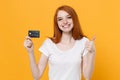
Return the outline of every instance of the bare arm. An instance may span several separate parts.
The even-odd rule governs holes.
[[[28,52],[29,57],[30,61],[30,69],[31,67],[32,74],[34,78],[34,80],[37,80],[41,77],[43,73],[45,68],[48,61],[48,57],[43,54],[42,54],[38,64],[37,66],[34,55],[34,49],[32,39],[31,41],[30,37],[26,37],[26,40],[24,41],[24,45]]]
[[[83,72],[85,79],[86,80],[90,80],[90,79],[92,75],[92,73],[94,69],[94,63],[95,61],[94,62],[95,58],[96,51],[94,43],[95,37],[96,36],[94,36],[91,41],[87,41],[85,47],[86,45],[85,49],[87,50],[87,56],[86,54],[83,58]]]
[[[38,64],[36,64],[34,54],[29,54],[30,60],[30,65],[32,73],[33,76],[35,80],[39,80],[37,79],[41,78],[42,75],[46,67],[47,61],[48,61],[47,57],[43,54],[41,56],[40,60]]]
[[[83,73],[86,80],[90,80],[90,79],[92,75],[92,73],[94,69],[94,64],[95,54],[91,53],[89,53],[83,57]]]

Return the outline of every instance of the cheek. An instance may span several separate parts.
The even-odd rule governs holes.
[[[71,20],[73,19],[69,20],[69,22],[73,24],[73,20]]]
[[[61,26],[61,22],[57,22],[59,30],[60,29],[61,31],[62,27]]]
[[[62,23],[63,22],[57,22],[58,26],[61,27]]]

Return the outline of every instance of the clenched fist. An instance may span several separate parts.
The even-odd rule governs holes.
[[[28,35],[25,39],[24,44],[25,49],[26,48],[29,53],[33,53],[34,49],[33,43],[30,37]]]
[[[92,36],[94,37],[89,41],[86,42],[85,47],[87,49],[88,53],[95,53],[96,51],[95,47],[94,42],[96,38],[96,36]]]

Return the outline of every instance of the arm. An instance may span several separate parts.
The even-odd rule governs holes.
[[[26,37],[25,41],[24,42],[24,47],[27,49],[30,61],[30,66],[32,73],[33,76],[35,80],[38,80],[41,76],[42,75],[47,63],[48,59],[48,57],[43,54],[42,54],[39,62],[37,66],[34,55],[34,48],[33,43],[30,37]]]
[[[90,79],[92,75],[92,73],[94,69],[94,65],[95,53],[89,53],[83,57],[83,73],[86,80],[90,80]]]
[[[83,56],[83,73],[86,80],[90,80],[90,79],[92,75],[92,73],[94,69],[94,62],[96,51],[94,43],[94,41],[96,37],[94,36],[92,39],[92,40],[86,42],[85,47],[86,52],[87,50],[87,54]]]
[[[47,57],[43,54],[42,54],[39,62],[38,65],[36,64],[34,54],[29,54],[30,60],[30,65],[32,73],[33,76],[35,80],[39,80],[37,79],[41,78],[42,75],[46,67],[47,61],[48,61]]]

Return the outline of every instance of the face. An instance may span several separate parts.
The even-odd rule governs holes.
[[[57,21],[59,29],[63,32],[67,32],[68,33],[69,31],[70,33],[73,27],[73,21],[71,15],[67,13],[67,12],[63,10],[59,10],[57,14]]]

